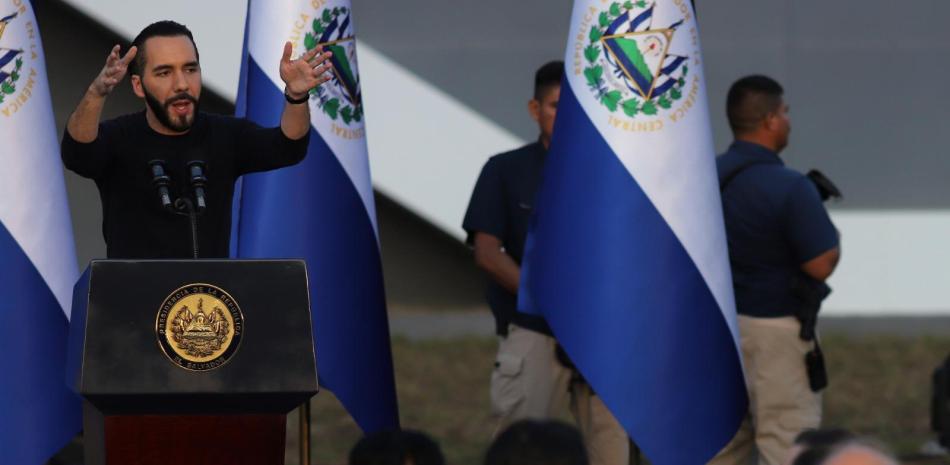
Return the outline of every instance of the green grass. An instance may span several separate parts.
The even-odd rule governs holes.
[[[932,372],[950,352],[950,337],[927,337],[911,338],[880,336],[859,338],[836,335],[823,339],[831,383],[825,395],[825,425],[840,426],[878,438],[888,444],[900,455],[910,455],[917,452],[921,444],[931,437],[929,416],[930,408]]]
[[[494,426],[490,415],[487,389],[496,343],[494,338],[470,338],[448,341],[434,341],[412,342],[397,338],[392,342],[402,427],[426,431],[439,442],[450,464],[476,464],[481,462],[481,456],[490,441]],[[360,436],[359,430],[328,391],[315,396],[312,404],[313,456],[316,464],[344,464],[349,449]]]
[[[850,337],[831,334],[823,338],[831,384],[825,394],[825,425],[844,427],[879,438],[901,455],[913,454],[931,435],[929,428],[930,385],[932,371],[950,351],[950,336],[911,338],[884,336]],[[401,419],[404,427],[426,431],[439,441],[450,465],[473,465],[481,463],[481,457],[490,440],[494,425],[489,414],[487,388],[496,342],[491,338],[470,338],[460,340],[415,342],[399,339],[394,340],[393,346]],[[348,450],[360,436],[359,430],[330,393],[324,391],[313,400],[313,456],[316,464],[345,464]]]

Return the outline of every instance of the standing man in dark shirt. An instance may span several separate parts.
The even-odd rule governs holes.
[[[812,349],[814,343],[799,339],[801,324],[795,316],[799,305],[792,284],[802,274],[818,282],[824,282],[836,267],[839,257],[839,237],[821,201],[817,188],[805,175],[784,166],[778,155],[788,144],[790,124],[782,87],[766,76],[748,76],[733,83],[727,98],[727,115],[736,141],[717,160],[744,364],[750,401],[749,414],[734,439],[711,463],[718,464],[746,464],[755,448],[761,465],[778,465],[783,463],[797,435],[804,430],[819,427],[821,420],[821,395],[811,390],[804,355]]]
[[[291,59],[292,43],[286,43],[280,64],[280,76],[284,83],[286,101],[278,127],[265,129],[245,120],[199,112],[202,83],[198,51],[191,32],[183,25],[170,21],[160,21],[143,28],[123,57],[117,44],[110,53],[102,70],[92,83],[68,120],[62,143],[62,157],[66,167],[96,182],[103,206],[103,233],[109,258],[187,258],[193,256],[190,219],[161,206],[149,162],[160,159],[169,178],[172,198],[192,198],[188,162],[202,161],[207,182],[206,208],[198,218],[197,246],[201,257],[228,257],[232,198],[236,178],[247,173],[274,169],[299,163],[305,155],[309,137],[309,91],[329,79],[329,53],[314,49],[295,60]],[[144,111],[100,123],[100,117],[107,97],[125,75],[129,71],[134,93],[145,101]]]
[[[536,72],[534,97],[529,103],[529,114],[538,124],[540,131],[539,140],[516,150],[494,156],[486,163],[477,181],[463,225],[468,234],[468,243],[473,246],[476,265],[489,275],[488,300],[495,318],[499,347],[490,387],[492,411],[500,420],[497,432],[515,421],[526,418],[542,419],[554,417],[566,402],[570,390],[571,408],[585,441],[592,465],[620,465],[629,462],[629,444],[627,435],[603,403],[577,375],[556,358],[556,342],[544,317],[516,312],[521,262],[528,225],[553,129],[564,66],[563,62],[555,61],[544,65]]]

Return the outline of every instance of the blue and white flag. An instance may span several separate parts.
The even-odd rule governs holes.
[[[43,464],[81,429],[81,400],[65,384],[66,341],[73,286],[78,273],[59,148],[49,91],[42,45],[35,15],[29,2],[6,2],[0,8],[0,167],[0,285],[0,340],[4,349],[0,362],[0,454],[4,463]]]
[[[397,428],[399,424],[374,201],[367,151],[352,12],[348,1],[281,0],[249,2],[245,39],[246,48],[236,113],[265,126],[277,126],[285,101],[278,67],[286,39],[294,42],[294,56],[321,45],[333,52],[334,78],[318,87],[310,96],[311,132],[307,158],[297,166],[243,177],[236,245],[239,257],[305,257],[308,267],[316,356],[321,385],[335,394],[365,432]]]
[[[727,249],[719,195],[697,26],[690,2],[683,0],[625,1],[576,0],[565,59],[565,71],[554,132],[526,248],[520,297],[521,309],[543,314],[575,364],[653,464],[704,464],[734,436],[747,407]]]

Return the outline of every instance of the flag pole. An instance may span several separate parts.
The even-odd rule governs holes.
[[[300,465],[310,465],[310,402],[309,399],[299,407],[298,423],[299,443],[299,461]]]

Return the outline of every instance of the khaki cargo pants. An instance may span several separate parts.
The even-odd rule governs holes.
[[[492,412],[499,420],[495,435],[514,422],[526,418],[540,419],[557,418],[565,407],[570,396],[570,408],[580,430],[592,465],[626,465],[629,460],[629,443],[626,433],[598,396],[594,395],[586,383],[571,383],[572,372],[561,364],[555,357],[555,340],[549,336],[510,324],[508,336],[499,338],[499,348],[491,378],[490,389]]]
[[[819,428],[821,421],[821,395],[811,391],[804,360],[805,354],[812,349],[813,344],[799,339],[800,322],[793,317],[771,318],[757,318],[739,315],[738,320],[747,387],[750,401],[749,413],[733,439],[709,464],[716,465],[748,465],[756,452],[759,465],[780,465],[784,464],[795,437],[805,429]]]

